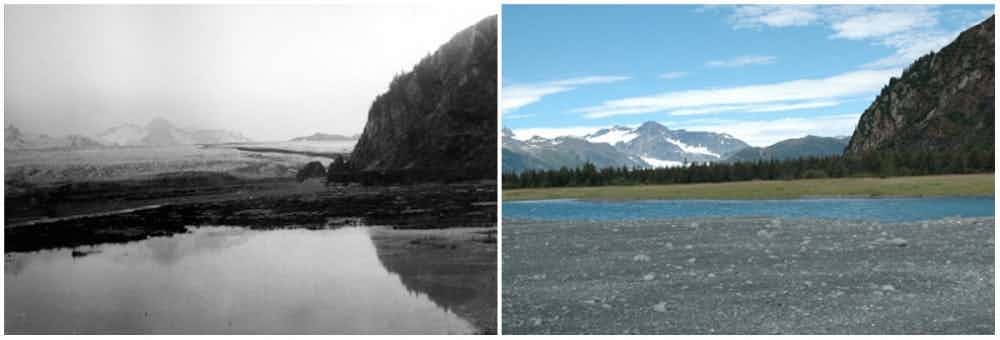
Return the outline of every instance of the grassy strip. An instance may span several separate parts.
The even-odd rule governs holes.
[[[776,181],[752,181],[717,183],[584,187],[521,189],[503,190],[503,200],[576,199],[628,200],[633,199],[786,199],[808,197],[858,197],[945,196],[994,196],[994,173],[984,174],[923,176],[883,178],[847,178]]]

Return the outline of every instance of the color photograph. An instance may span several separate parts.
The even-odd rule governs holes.
[[[502,10],[502,164],[502,329],[504,334],[994,334],[994,264],[995,40],[993,5],[503,5]]]

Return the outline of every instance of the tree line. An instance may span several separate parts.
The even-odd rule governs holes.
[[[759,180],[783,180],[821,178],[860,177],[884,177],[994,172],[994,149],[959,152],[925,152],[907,153],[888,151],[874,152],[861,156],[844,156],[840,155],[779,160],[767,160],[706,163],[693,163],[686,167],[650,168],[609,167],[600,169],[588,162],[577,168],[561,168],[557,170],[529,170],[519,173],[504,173],[502,179],[503,189],[586,186],[657,184],[702,183]]]

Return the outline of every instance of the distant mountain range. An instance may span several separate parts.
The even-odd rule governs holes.
[[[111,128],[93,137],[78,135],[70,135],[63,137],[53,137],[45,135],[36,135],[24,133],[12,125],[5,126],[5,137],[4,148],[8,150],[72,149],[81,149],[122,146],[158,146],[247,142],[251,140],[236,132],[222,130],[200,129],[183,129],[175,126],[167,120],[160,118],[154,118],[145,126],[126,124]]]
[[[634,129],[628,127],[616,126],[609,129],[602,129],[583,138],[592,143],[607,143],[623,153],[639,157],[651,165],[656,166],[670,164],[679,165],[685,162],[708,162],[722,160],[732,153],[748,147],[746,143],[727,134],[680,130],[672,130],[658,123],[649,121]]]
[[[849,137],[823,137],[808,135],[806,137],[784,140],[767,147],[749,147],[741,150],[733,154],[726,159],[729,161],[781,160],[808,157],[841,155],[843,152]]]
[[[23,149],[65,149],[70,148],[75,149],[101,147],[101,143],[91,138],[80,135],[70,135],[63,137],[54,137],[42,134],[28,134],[21,131],[12,125],[5,126],[4,139],[5,137],[4,145],[5,149],[12,149],[16,150]]]
[[[313,135],[293,138],[289,141],[351,141],[359,139],[360,135],[349,136],[345,136],[337,134],[329,134],[316,132]]]
[[[502,139],[502,162],[503,172],[520,172],[527,169],[557,169],[561,167],[575,168],[589,161],[599,168],[615,166],[642,167],[647,167],[650,165],[638,157],[626,154],[606,143],[593,143],[583,138],[568,136],[549,139],[536,136],[523,141],[514,138],[513,131],[504,128]]]
[[[529,169],[557,169],[561,167],[576,168],[588,161],[599,168],[619,166],[649,168],[683,166],[691,163],[765,160],[834,155],[842,153],[848,137],[824,137],[810,136],[782,141],[767,147],[752,147],[729,134],[697,131],[673,130],[651,120],[635,128],[616,126],[599,130],[581,137],[565,136],[549,139],[537,136],[521,140],[509,129],[503,129],[503,173],[520,172]]]

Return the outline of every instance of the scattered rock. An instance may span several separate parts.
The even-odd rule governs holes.
[[[887,241],[888,244],[899,247],[906,247],[908,242],[904,239],[900,238],[896,237],[898,238],[894,238]]]
[[[654,311],[662,313],[664,313],[667,311],[665,302],[659,302],[652,307]]]
[[[308,163],[301,169],[296,173],[296,177],[299,182],[302,182],[308,179],[313,178],[326,178],[327,174],[326,169],[319,161],[313,161]]]

